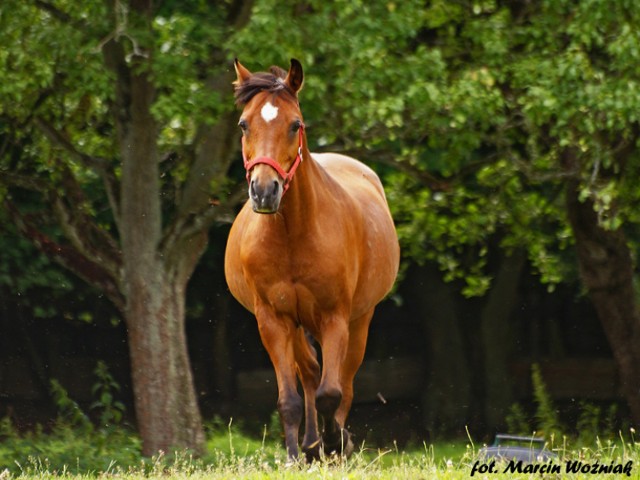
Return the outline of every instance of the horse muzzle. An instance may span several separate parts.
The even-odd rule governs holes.
[[[277,212],[282,196],[283,190],[278,180],[266,179],[262,181],[258,178],[252,178],[249,183],[249,196],[255,213],[272,214]]]

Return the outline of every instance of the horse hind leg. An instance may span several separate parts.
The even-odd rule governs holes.
[[[305,401],[305,432],[302,444],[302,450],[305,455],[308,462],[319,459],[320,457],[320,440],[318,432],[317,417],[315,398],[316,391],[320,382],[320,368],[317,358],[316,352],[307,333],[302,327],[298,327],[296,338],[294,344],[294,349],[298,374],[304,393]]]

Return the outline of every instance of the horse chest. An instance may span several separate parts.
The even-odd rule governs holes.
[[[271,301],[276,301],[282,298],[296,297],[313,298],[320,302],[326,303],[330,298],[335,296],[337,291],[342,290],[346,287],[346,279],[345,268],[333,259],[321,262],[313,262],[306,258],[292,255],[278,259],[261,259],[251,265],[248,270],[256,288],[264,292],[272,292],[269,296]],[[278,263],[277,267],[274,263]]]
[[[346,292],[353,289],[348,286],[348,276],[345,272],[345,267],[329,256],[310,255],[292,250],[282,254],[273,249],[271,255],[247,256],[244,270],[255,294],[254,300],[265,306],[269,306],[275,313],[288,316],[301,323],[311,326],[322,312],[333,311],[347,299]],[[314,258],[323,258],[327,261],[315,261]],[[261,305],[255,305],[256,309]]]

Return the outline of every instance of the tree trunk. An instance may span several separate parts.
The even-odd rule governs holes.
[[[512,340],[509,318],[517,299],[519,280],[526,258],[522,251],[517,251],[511,256],[503,256],[496,278],[488,295],[481,317],[481,335],[483,351],[484,381],[485,392],[484,399],[484,417],[487,427],[492,429],[504,425],[504,421],[507,411],[513,400],[513,395],[508,368],[508,362]]]
[[[143,442],[143,455],[152,455],[160,451],[186,448],[199,452],[204,450],[204,437],[200,412],[197,404],[188,354],[185,326],[185,291],[188,280],[206,244],[206,232],[199,236],[205,242],[178,242],[168,252],[163,249],[162,242],[156,126],[150,112],[152,90],[145,76],[132,75],[132,97],[137,99],[131,110],[131,121],[127,126],[122,143],[122,208],[120,229],[124,269],[124,295],[126,299],[125,317],[128,329],[137,422]]]
[[[119,231],[123,257],[122,290],[126,300],[125,317],[128,332],[137,422],[143,443],[143,455],[187,448],[199,453],[204,450],[204,435],[189,361],[185,325],[185,291],[188,280],[206,245],[206,232],[188,239],[173,240],[166,246],[163,241],[158,148],[158,125],[151,111],[157,95],[149,65],[151,50],[135,52],[128,61],[122,44],[112,40],[104,46],[105,59],[117,75],[115,113],[122,164]],[[150,30],[152,3],[148,0],[132,0],[132,7],[139,15],[133,19]]]
[[[567,211],[575,240],[578,263],[582,280],[593,303],[610,345],[618,367],[623,393],[630,409],[631,415],[634,423],[640,423],[640,316],[633,285],[633,258],[624,233],[621,229],[615,230],[606,230],[601,227],[592,201],[588,200],[581,202],[579,198],[579,182],[570,181],[566,193]]]
[[[199,408],[197,402],[188,353],[185,326],[185,283],[166,272],[158,265],[131,289],[126,313],[137,421],[143,442],[143,454],[149,456],[161,451],[167,452],[177,448],[189,448],[199,453],[203,450],[204,436]]]
[[[429,372],[422,396],[423,415],[425,427],[434,433],[449,429],[460,431],[467,425],[470,417],[471,393],[471,380],[468,364],[468,357],[456,308],[455,287],[444,282],[439,271],[433,265],[411,270],[405,283],[409,292],[416,301],[418,311],[415,313],[421,317],[426,335],[426,349],[429,353],[428,362]]]

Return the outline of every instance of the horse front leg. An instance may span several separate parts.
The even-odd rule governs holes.
[[[321,381],[316,394],[316,408],[323,421],[323,432],[322,437],[325,453],[350,453],[345,448],[349,442],[348,432],[343,429],[344,425],[338,423],[336,419],[336,412],[342,402],[343,394],[341,382],[341,369],[347,353],[349,334],[346,317],[334,316],[324,320],[321,330],[320,340],[322,351],[322,358],[323,364]]]
[[[295,460],[298,456],[298,433],[302,417],[303,403],[297,391],[296,368],[294,350],[294,337],[296,333],[296,327],[291,319],[266,312],[257,311],[256,315],[260,334],[263,344],[269,355],[275,370],[278,387],[278,397],[277,406],[285,436],[285,443],[289,460]]]
[[[315,350],[303,327],[298,327],[298,332],[294,346],[298,375],[304,391],[305,413],[305,432],[302,444],[302,450],[305,455],[308,462],[320,459],[320,440],[318,432],[317,417],[315,402],[315,397],[318,386],[320,382],[320,368]]]
[[[336,421],[345,428],[347,418],[353,401],[353,384],[354,378],[364,358],[370,323],[375,309],[372,309],[368,312],[351,322],[349,326],[349,337],[347,353],[341,370],[342,400],[335,414]],[[346,440],[343,453],[348,456],[353,449],[353,443],[350,435],[346,429],[343,429]]]

